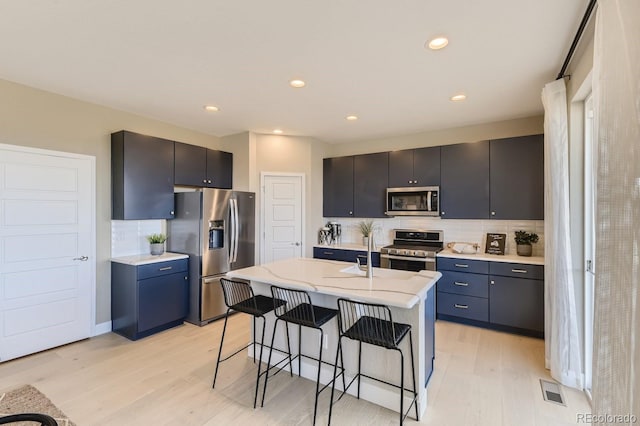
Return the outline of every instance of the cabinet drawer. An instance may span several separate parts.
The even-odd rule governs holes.
[[[451,294],[449,293],[437,292],[437,312],[440,314],[455,316],[474,320],[487,322],[489,318],[488,299],[470,296]]]
[[[439,292],[444,292],[472,296],[487,298],[489,293],[488,286],[488,275],[466,273],[450,271],[442,271],[442,277],[437,283],[437,288]]]
[[[166,275],[180,272],[187,271],[188,267],[188,259],[181,259],[142,265],[137,267],[137,279],[140,280],[146,279],[152,277]]]
[[[322,248],[314,247],[313,252],[314,258],[333,260],[343,260],[342,257],[343,255],[342,250],[327,248]]]
[[[490,275],[496,275],[521,278],[536,279],[544,280],[544,266],[540,265],[536,265],[515,263],[491,262],[489,266]]]
[[[437,270],[445,270],[465,272],[471,273],[488,274],[489,270],[489,262],[485,261],[450,258],[443,258],[439,257],[437,260]]]

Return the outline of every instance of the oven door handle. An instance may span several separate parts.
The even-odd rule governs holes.
[[[428,258],[418,257],[410,257],[391,255],[385,254],[381,254],[380,257],[383,258],[388,259],[403,260],[421,262],[423,261],[427,263],[435,263],[437,259],[426,257]]]

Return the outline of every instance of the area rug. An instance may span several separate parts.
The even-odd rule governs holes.
[[[37,389],[30,385],[26,385],[5,393],[0,393],[0,416],[23,413],[39,413],[46,414],[54,418],[60,426],[75,426],[60,409],[59,409],[43,394]],[[14,423],[17,425],[32,425],[35,423],[29,422]]]

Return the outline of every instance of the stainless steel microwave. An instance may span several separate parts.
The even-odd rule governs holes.
[[[426,187],[410,187],[388,188],[386,193],[387,197],[387,208],[385,214],[389,216],[439,216],[440,212],[439,205],[439,186],[430,186]]]

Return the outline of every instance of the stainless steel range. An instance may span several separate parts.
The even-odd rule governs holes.
[[[443,249],[443,231],[439,230],[423,230],[397,229],[393,231],[394,238],[393,244],[380,248],[381,268],[413,271],[428,270],[436,270],[436,254]]]

